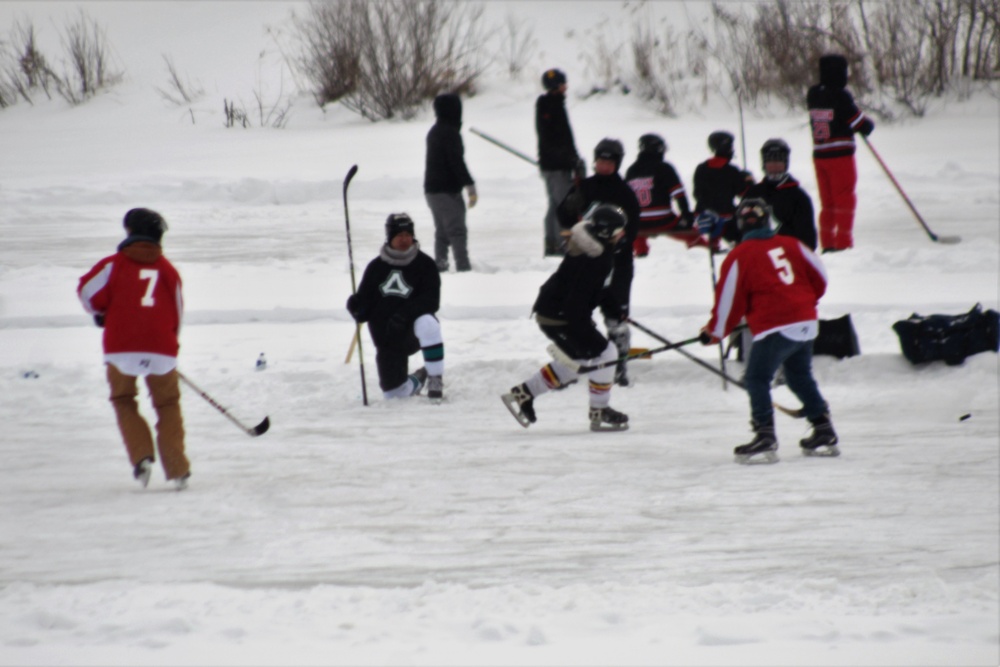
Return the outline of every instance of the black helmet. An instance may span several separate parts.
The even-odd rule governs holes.
[[[126,213],[123,220],[123,226],[131,237],[140,237],[144,240],[149,240],[159,244],[168,224],[160,214],[152,210],[144,208],[133,208]]]
[[[764,199],[760,198],[747,198],[740,202],[737,208],[735,215],[738,229],[742,232],[768,228],[770,224],[770,207]]]
[[[618,231],[624,229],[627,219],[626,215],[621,207],[611,204],[600,203],[593,206],[584,216],[584,220],[587,224],[587,228],[591,236],[608,244]]]
[[[667,145],[662,136],[655,134],[649,133],[641,136],[638,141],[639,153],[653,153],[663,155],[667,150]]]
[[[708,145],[716,156],[725,157],[732,157],[734,153],[734,136],[730,133],[723,131],[717,131],[710,134],[708,138]]]
[[[562,85],[566,83],[567,79],[565,73],[558,69],[553,68],[544,72],[542,76],[542,84],[544,89],[549,91],[558,89]]]
[[[624,148],[621,142],[616,139],[605,138],[598,142],[594,150],[594,157],[595,161],[599,159],[606,159],[614,161],[617,169],[620,166],[624,156]]]
[[[393,237],[402,232],[407,232],[414,236],[415,227],[413,220],[405,213],[393,213],[388,216],[385,223],[386,237],[386,242],[391,243]]]
[[[781,180],[787,173],[789,163],[790,149],[789,145],[781,139],[769,139],[763,145],[761,149],[762,163],[762,167],[765,171],[765,177],[770,180]],[[785,169],[781,172],[768,173],[764,165],[769,162],[779,162],[785,164]]]

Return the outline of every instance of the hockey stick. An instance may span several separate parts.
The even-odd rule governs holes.
[[[358,168],[357,165],[353,165],[350,169],[345,177],[343,185],[343,194],[345,221],[352,287],[352,295],[357,293],[350,228],[348,205],[347,196],[349,184],[357,172]],[[355,337],[359,352],[359,361],[362,391],[363,403],[366,407],[368,404],[363,352],[361,342],[361,326],[359,322],[356,324]],[[347,359],[350,360],[350,352]]]
[[[247,427],[234,417],[222,406],[218,403],[210,396],[198,387],[182,373],[178,370],[178,375],[181,380],[195,391],[204,399],[231,421],[252,437],[256,437],[268,431],[270,424],[267,416],[259,424],[254,427]]]
[[[718,345],[719,349],[719,360],[724,392],[728,390],[729,377],[726,373],[726,357],[724,347],[721,339]],[[717,290],[716,268],[714,258],[714,252],[711,246],[708,249],[712,282],[713,298]],[[651,333],[640,326],[639,328],[647,333]]]
[[[474,128],[470,128],[470,132],[476,135],[506,151],[528,162],[537,167],[538,163],[537,161],[525,154],[495,138]]]
[[[549,353],[555,360],[579,374],[587,373],[642,357],[651,356],[658,353],[688,345],[700,341],[699,336],[676,343],[669,344],[638,353],[621,356],[613,360],[592,365],[583,365],[572,358],[554,343],[549,345],[547,349]]]
[[[352,337],[348,352],[345,358],[345,365],[349,364],[352,358],[354,350],[357,345],[359,337],[359,329],[356,328],[355,333]]]
[[[862,134],[862,138],[875,158],[891,181],[917,220],[924,229],[932,241],[944,244],[958,244],[962,239],[958,235],[948,236],[940,236],[934,233],[919,213],[890,170],[879,154],[872,145],[867,137]]]
[[[681,354],[715,374],[721,376],[725,380],[745,390],[747,390],[745,384],[741,381],[716,368],[710,364],[682,349],[676,348]],[[668,339],[647,328],[629,317],[629,323],[653,338],[667,344],[671,344]],[[801,409],[794,409],[786,407],[772,401],[773,407],[785,414],[797,419],[805,417]],[[740,330],[747,325],[742,325],[733,330]]]

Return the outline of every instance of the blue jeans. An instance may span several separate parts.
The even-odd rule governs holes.
[[[812,374],[812,341],[794,341],[777,332],[753,342],[750,351],[744,381],[750,399],[751,417],[756,424],[773,423],[773,409],[770,391],[771,383],[779,367],[783,366],[787,385],[802,403],[805,416],[811,419],[826,413],[829,407],[820,392]]]

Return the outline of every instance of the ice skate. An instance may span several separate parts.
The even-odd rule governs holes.
[[[814,431],[807,437],[799,441],[804,456],[818,456],[835,457],[839,456],[838,439],[828,415],[825,414],[810,420]]]
[[[139,481],[143,488],[147,488],[151,474],[153,462],[153,458],[147,457],[139,461],[134,468],[134,478]]]
[[[533,406],[533,396],[525,383],[512,388],[508,393],[501,395],[502,401],[517,421],[526,428],[537,420]]]
[[[428,380],[428,374],[425,368],[421,367],[413,373],[408,376],[408,380],[412,383],[414,388],[411,395],[419,395],[423,392],[424,387]]]
[[[752,424],[755,432],[755,438],[749,443],[738,446],[734,449],[735,461],[740,464],[773,464],[779,461],[777,454],[778,445],[775,434],[773,423],[760,425]]]
[[[190,472],[181,477],[173,479],[174,484],[177,491],[181,491],[188,488],[188,483],[191,475]]]
[[[595,432],[610,431],[623,431],[629,428],[627,415],[609,407],[597,408],[592,407],[589,411],[590,425],[590,429]]]
[[[428,376],[427,381],[428,397],[432,403],[438,404],[442,402],[443,398],[443,377],[439,375],[437,376]]]

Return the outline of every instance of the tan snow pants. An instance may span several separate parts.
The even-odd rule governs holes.
[[[180,391],[177,372],[175,370],[163,375],[146,375],[145,381],[150,393],[153,406],[157,414],[156,433],[156,442],[163,468],[167,479],[177,479],[189,473],[190,465],[185,453],[184,439],[185,435],[180,403]],[[107,364],[107,376],[110,387],[110,400],[115,410],[118,424],[132,467],[144,458],[155,458],[153,440],[150,428],[139,412],[136,397],[138,393],[136,377],[123,374],[113,364]]]

